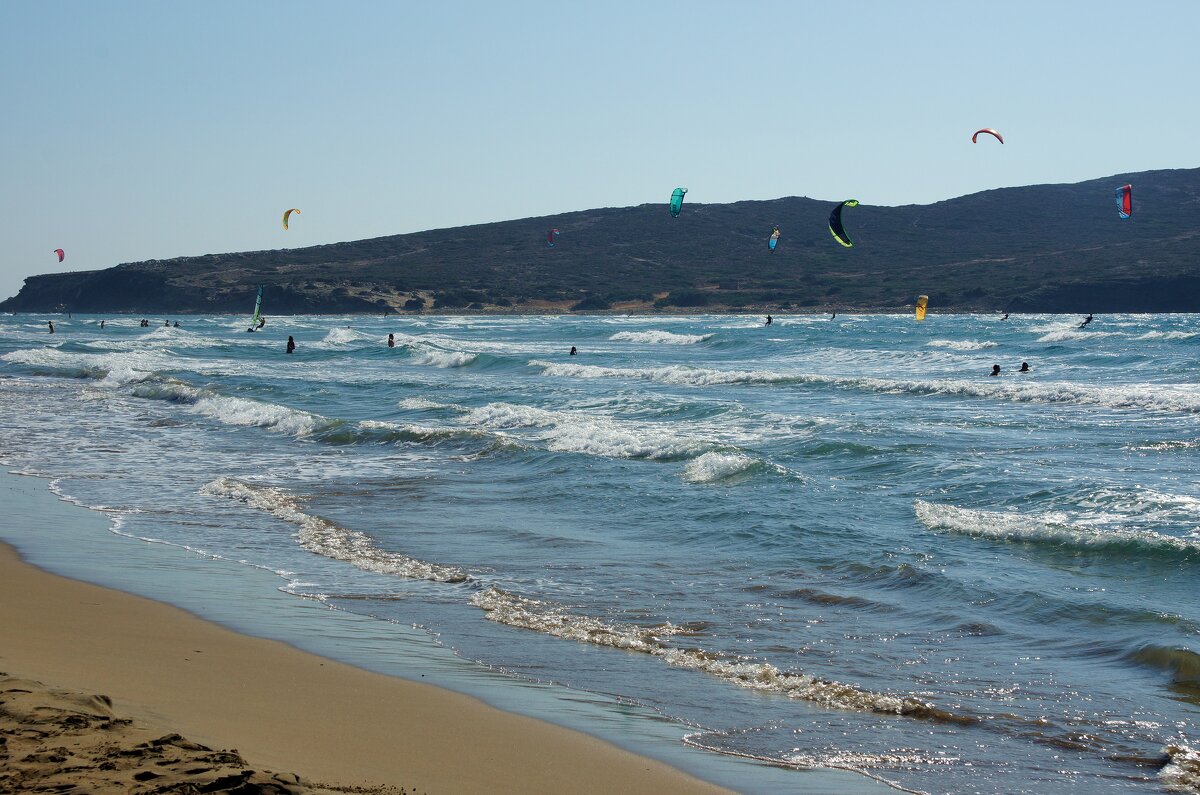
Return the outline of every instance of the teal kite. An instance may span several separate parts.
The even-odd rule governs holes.
[[[670,201],[670,210],[672,217],[679,217],[681,210],[684,196],[689,189],[677,187],[672,193]]]

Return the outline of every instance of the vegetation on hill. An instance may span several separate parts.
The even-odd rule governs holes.
[[[249,312],[257,284],[267,285],[265,304],[269,313],[497,311],[763,310],[779,309],[894,310],[909,306],[921,292],[941,311],[1200,311],[1200,168],[1125,174],[1074,184],[997,189],[928,205],[847,207],[843,221],[857,245],[845,249],[832,239],[826,221],[835,201],[797,197],[719,204],[686,203],[679,218],[671,218],[665,203],[593,210],[303,248],[200,256],[123,264],[106,270],[31,276],[17,296],[0,303],[0,311],[171,312]],[[1126,182],[1134,185],[1134,216],[1127,221],[1118,218],[1112,192]],[[774,225],[783,231],[777,252],[769,253],[766,242]],[[545,230],[560,229],[556,247],[545,246]]]

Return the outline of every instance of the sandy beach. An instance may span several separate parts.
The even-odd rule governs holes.
[[[187,770],[201,768],[197,782],[254,770],[261,778],[228,780],[302,791],[295,778],[333,788],[384,786],[425,793],[545,792],[706,793],[727,791],[572,730],[496,710],[472,698],[427,685],[376,674],[293,649],[281,643],[239,635],[171,606],[50,574],[22,562],[11,546],[0,545],[0,626],[4,627],[0,658],[0,737],[8,737],[8,751],[0,754],[0,782],[19,791],[15,768],[31,784],[82,782],[86,791],[155,791],[187,781]],[[106,753],[69,755],[61,750],[100,746],[110,742],[109,761],[136,756],[154,767],[152,781],[132,778],[144,767],[129,764],[126,779],[104,770]],[[71,736],[30,744],[29,715]],[[209,759],[205,764],[184,764],[189,754]],[[140,755],[128,749],[150,742]],[[238,759],[216,755],[220,750],[238,754]],[[261,771],[280,771],[278,779]],[[68,776],[62,768],[80,767]]]

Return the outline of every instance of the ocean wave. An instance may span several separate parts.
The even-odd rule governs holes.
[[[554,411],[528,406],[503,403],[493,403],[470,411],[461,419],[465,424],[492,429],[528,429],[540,431],[539,439],[552,451],[581,453],[616,458],[668,460],[690,457],[701,453],[707,446],[702,442],[655,429],[629,425],[601,415],[590,415],[579,412]]]
[[[721,481],[750,470],[758,463],[756,459],[740,454],[709,451],[690,461],[684,466],[683,479],[693,483],[708,483]]]
[[[943,348],[954,350],[969,351],[980,350],[998,347],[998,343],[990,341],[970,341],[940,340],[928,341],[927,346]]]
[[[801,384],[829,386],[891,394],[936,395],[951,397],[965,397],[1033,403],[1072,403],[1118,409],[1136,409],[1171,412],[1200,412],[1200,387],[1182,384],[1132,384],[1108,387],[1090,386],[1070,383],[981,378],[974,380],[963,379],[915,380],[806,374],[759,370],[754,371],[718,370],[679,365],[649,368],[617,368],[533,360],[528,365],[541,368],[547,376],[586,378],[617,378],[652,381],[666,384],[699,386],[745,384],[778,385]]]
[[[686,628],[667,623],[646,627],[630,624],[612,624],[597,618],[570,613],[565,607],[508,593],[493,585],[471,596],[471,603],[484,610],[489,620],[566,639],[651,655],[674,667],[700,671],[745,688],[779,694],[835,708],[971,724],[974,719],[949,713],[915,697],[876,693],[849,685],[797,672],[785,672],[768,663],[736,658],[692,648],[675,648],[664,641],[674,636],[691,634]]]
[[[1176,792],[1193,793],[1200,793],[1200,751],[1181,743],[1169,745],[1163,749],[1168,761],[1158,772],[1159,781],[1169,790]]]
[[[661,330],[648,330],[646,331],[624,331],[613,334],[609,339],[613,341],[622,341],[651,344],[665,344],[682,345],[697,344],[712,338],[715,334],[695,335],[674,333]]]
[[[177,366],[175,358],[162,350],[97,354],[63,352],[55,348],[36,348],[12,351],[3,355],[0,359],[16,364],[22,364],[51,375],[100,380],[104,386],[118,387],[144,380],[152,376],[157,372]]]
[[[321,415],[268,402],[215,394],[179,381],[146,381],[134,387],[131,393],[138,397],[174,402],[190,406],[196,412],[227,425],[262,428],[300,438],[311,438],[330,444],[383,444],[395,442],[434,443],[445,440],[478,438],[480,434],[465,429],[427,427],[373,420],[347,421],[325,417]]]
[[[652,368],[615,368],[592,365],[583,365],[533,360],[528,365],[541,368],[544,374],[550,376],[588,378],[619,378],[656,381],[661,383],[700,386],[707,385],[799,382],[806,380],[804,376],[763,371],[725,371],[677,365]]]
[[[1126,657],[1129,661],[1139,665],[1155,668],[1169,673],[1176,684],[1185,683],[1196,684],[1200,683],[1200,654],[1184,647],[1167,647],[1151,644],[1146,644],[1129,653]]]
[[[1200,332],[1166,331],[1152,331],[1133,338],[1140,341],[1153,340],[1176,340],[1189,339],[1197,336]]]
[[[928,529],[998,540],[1055,544],[1083,549],[1124,551],[1131,550],[1193,554],[1200,553],[1200,539],[1179,538],[1146,530],[1100,529],[1070,523],[1066,514],[1054,513],[1027,516],[1012,512],[999,512],[968,509],[916,500],[914,506],[917,517]]]
[[[424,347],[410,347],[412,361],[418,364],[444,368],[455,368],[467,366],[477,361],[478,355],[459,351],[446,351],[434,348]]]
[[[1119,332],[1086,331],[1075,329],[1062,329],[1050,331],[1037,339],[1038,342],[1053,343],[1080,340],[1093,340],[1106,337],[1120,336]]]
[[[323,339],[310,345],[314,347],[327,348],[338,348],[347,347],[358,343],[370,341],[379,344],[383,344],[383,340],[377,335],[368,334],[347,328],[333,328],[328,331]]]
[[[250,484],[222,476],[199,489],[201,494],[228,498],[265,512],[299,528],[298,539],[302,547],[313,553],[332,559],[347,562],[360,569],[370,572],[445,583],[461,583],[470,579],[466,573],[457,568],[426,562],[398,553],[381,550],[365,533],[340,527],[325,519],[305,513],[300,506],[300,500],[282,489]]]

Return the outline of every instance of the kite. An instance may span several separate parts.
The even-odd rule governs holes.
[[[922,321],[925,319],[927,306],[929,300],[927,295],[920,295],[917,300],[915,311],[915,317],[917,321]]]
[[[972,142],[977,144],[977,136],[982,133],[987,133],[995,137],[1002,144],[1004,144],[1004,140],[1001,134],[997,131],[991,128],[983,128],[974,133],[972,137]]]
[[[769,240],[769,249],[771,252],[775,251],[780,235],[779,227],[775,226]]]
[[[670,201],[670,210],[672,217],[678,217],[681,211],[684,195],[688,192],[687,188],[677,188],[672,193]]]
[[[841,202],[835,207],[831,213],[829,219],[829,227],[832,234],[837,241],[844,247],[851,247],[854,245],[846,233],[841,218],[843,207],[847,206],[851,207],[855,207],[859,205],[858,200],[852,199]]]
[[[1120,218],[1127,219],[1131,217],[1132,211],[1132,190],[1131,185],[1127,184],[1115,191],[1115,198]]]
[[[63,249],[59,248],[54,250],[54,252],[57,256],[60,263],[64,261],[65,253]]]
[[[547,231],[546,238],[548,247],[555,247],[555,243],[556,237],[559,233],[559,229],[555,228]]]
[[[288,231],[289,225],[289,218],[292,213],[300,214],[300,210],[295,208],[286,210],[283,215],[282,224],[284,229]]]

